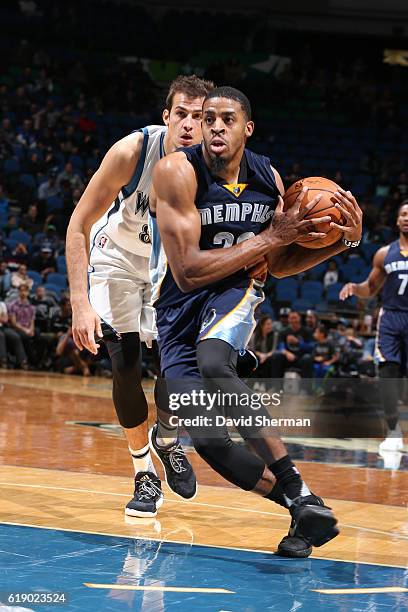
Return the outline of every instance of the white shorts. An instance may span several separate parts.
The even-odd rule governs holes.
[[[105,233],[98,234],[97,239],[91,250],[89,270],[89,295],[90,303],[101,319],[102,319],[120,333],[138,332],[142,341],[150,345],[152,340],[157,338],[155,314],[151,301],[151,286],[149,272],[149,259],[132,253],[117,246]]]

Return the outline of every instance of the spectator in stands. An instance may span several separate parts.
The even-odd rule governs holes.
[[[31,290],[33,283],[33,279],[30,278],[27,273],[27,264],[20,264],[16,272],[13,272],[11,276],[11,286],[16,289],[23,285],[28,287],[29,292]]]
[[[326,288],[335,283],[339,282],[339,272],[337,262],[334,260],[330,260],[328,266],[328,268],[324,275],[323,282],[323,283],[325,287]]]
[[[301,318],[298,312],[292,311],[288,316],[288,327],[279,334],[277,350],[271,357],[271,368],[272,378],[283,378],[286,368],[294,368],[299,369],[300,373],[303,378],[311,378],[313,370],[312,366],[313,364],[311,353],[313,346],[313,336],[311,330],[301,325]]]
[[[408,176],[406,172],[405,171],[400,173],[397,183],[396,188],[398,191],[400,195],[401,200],[407,199],[408,195]]]
[[[61,335],[56,349],[57,361],[57,367],[60,372],[67,374],[81,374],[84,376],[90,376],[90,371],[87,363],[81,356],[80,352],[76,347],[72,337],[72,328],[70,327],[67,332]]]
[[[73,166],[71,162],[67,162],[65,166],[63,171],[58,175],[57,181],[60,188],[63,181],[68,181],[69,184],[72,190],[77,189],[83,189],[83,183],[79,175],[74,172]]]
[[[306,327],[310,329],[313,335],[319,324],[319,319],[315,312],[314,311],[309,309],[306,313],[305,319],[305,323]]]
[[[43,225],[38,219],[38,208],[37,204],[33,203],[28,208],[27,212],[23,215],[22,220],[22,226],[24,230],[28,233],[33,235],[39,233],[43,230]]]
[[[46,293],[44,285],[40,285],[36,288],[34,297],[31,299],[31,303],[35,306],[35,318],[36,330],[40,333],[46,333],[50,331],[51,321],[51,310],[57,306],[55,298],[51,295]]]
[[[0,263],[0,299],[2,299],[6,296],[9,291],[11,287],[11,274],[7,267],[7,263],[3,260]]]
[[[259,320],[253,335],[249,344],[250,349],[255,353],[259,361],[259,365],[256,371],[256,376],[260,378],[271,378],[271,363],[270,361],[277,342],[277,333],[273,331],[273,322],[271,317],[264,315]]]
[[[49,171],[48,175],[48,179],[42,183],[39,187],[38,192],[38,199],[41,201],[46,201],[48,198],[59,195],[60,191],[59,183],[58,185],[57,180],[57,170],[58,169],[54,168]]]
[[[31,363],[35,363],[34,347],[35,327],[35,307],[29,302],[29,285],[21,283],[19,286],[17,299],[9,304],[8,307],[9,318],[11,327],[17,332],[21,339],[26,353]]]
[[[279,311],[279,316],[278,321],[274,321],[273,324],[273,331],[275,331],[279,333],[284,331],[288,326],[288,318],[291,311],[291,309],[287,307],[282,307]]]
[[[31,265],[32,269],[39,272],[45,280],[48,274],[56,271],[56,261],[53,255],[52,248],[46,243],[44,243],[39,254],[32,259]]]
[[[8,356],[10,352],[15,356],[16,366],[27,370],[27,359],[23,344],[21,339],[17,332],[12,329],[8,326],[8,320],[9,318],[6,304],[0,300],[0,368],[7,369],[9,361]]]
[[[339,349],[335,345],[329,338],[328,330],[325,325],[319,325],[314,333],[314,338],[316,342],[312,352],[313,360],[313,373],[316,378],[323,378],[325,377],[334,371],[334,364],[338,362],[340,355]]]
[[[8,258],[8,264],[10,267],[19,265],[23,264],[28,265],[29,255],[27,246],[23,243],[18,243],[12,250],[11,254]]]

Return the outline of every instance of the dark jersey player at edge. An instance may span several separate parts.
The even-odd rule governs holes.
[[[157,223],[168,264],[158,298],[155,302],[163,373],[170,391],[176,379],[201,380],[206,388],[216,379],[224,392],[251,395],[251,391],[236,375],[237,350],[244,348],[253,330],[253,311],[263,298],[261,277],[263,262],[267,262],[269,272],[278,277],[288,276],[308,269],[348,248],[343,241],[315,252],[292,244],[302,235],[324,236],[318,229],[319,223],[331,221],[329,217],[305,220],[305,216],[321,197],[317,196],[301,211],[300,205],[306,191],[302,191],[292,209],[283,213],[283,186],[280,176],[270,165],[268,160],[245,149],[246,140],[253,132],[250,103],[243,93],[233,88],[215,88],[206,98],[203,107],[203,145],[171,154],[158,163],[154,170],[151,212],[157,215]],[[336,519],[320,498],[312,494],[291,460],[280,438],[258,430],[255,437],[242,427],[239,431],[254,452],[232,442],[226,429],[217,428],[204,438],[202,429],[188,427],[189,433],[198,454],[223,477],[242,489],[255,492],[288,508],[292,517],[291,530],[278,547],[280,552],[292,556],[308,556],[313,545],[320,546],[337,535]],[[351,193],[342,190],[336,193],[337,204],[345,220],[345,226],[335,225],[351,243],[361,240],[362,213]],[[194,416],[194,406],[190,404],[177,412],[182,419]],[[219,199],[220,189],[226,191],[222,204]],[[237,204],[241,214],[233,218]]]
[[[399,239],[386,246],[380,248],[373,257],[373,266],[367,279],[361,283],[347,283],[340,292],[340,299],[344,300],[353,295],[362,298],[369,298],[375,296],[382,288],[382,307],[378,318],[375,351],[375,356],[378,363],[378,371],[381,382],[380,388],[382,404],[387,425],[387,432],[385,440],[380,444],[380,451],[393,451],[400,452],[403,448],[403,437],[399,421],[398,406],[398,395],[399,385],[394,382],[406,372],[408,359],[408,200],[404,200],[399,207],[397,215],[397,226],[399,230]]]

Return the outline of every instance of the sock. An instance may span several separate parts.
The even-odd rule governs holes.
[[[300,496],[305,496],[310,495],[310,491],[306,484],[302,480],[298,471],[288,455],[287,455],[268,466],[269,468],[275,476],[283,492],[286,503],[289,508],[293,504],[292,500]]]
[[[288,504],[286,502],[285,496],[279,483],[277,482],[276,482],[273,487],[269,494],[266,495],[265,498],[271,500],[287,509],[288,508]]]
[[[142,448],[137,450],[133,449],[129,446],[129,450],[132,457],[133,465],[134,465],[135,475],[141,471],[148,471],[152,472],[156,475],[156,471],[152,462],[150,454],[150,448],[148,444]]]
[[[164,423],[158,418],[157,422],[158,426],[156,441],[159,446],[169,446],[173,444],[177,441],[178,437],[178,430],[177,426],[172,427],[170,424]]]

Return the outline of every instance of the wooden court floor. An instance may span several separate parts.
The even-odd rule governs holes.
[[[65,376],[3,372],[0,376],[0,481],[1,498],[0,523],[26,525],[101,534],[157,539],[157,521],[125,520],[123,509],[133,490],[132,468],[125,442],[115,426],[116,420],[110,397],[111,381],[104,379],[85,379]],[[388,470],[331,460],[325,461],[323,451],[317,461],[295,460],[310,487],[327,501],[339,518],[341,535],[328,544],[313,551],[313,557],[317,558],[367,563],[405,568],[408,564],[408,470]],[[157,518],[160,523],[160,538],[168,541],[272,552],[288,527],[288,516],[284,509],[266,500],[228,485],[191,452],[190,457],[196,471],[200,491],[194,501],[186,502],[175,497],[165,486],[165,502]],[[146,387],[151,400],[151,386],[148,382]],[[154,415],[151,409],[149,419],[153,422]],[[368,452],[376,452],[372,443]],[[321,445],[331,446],[326,440]]]

